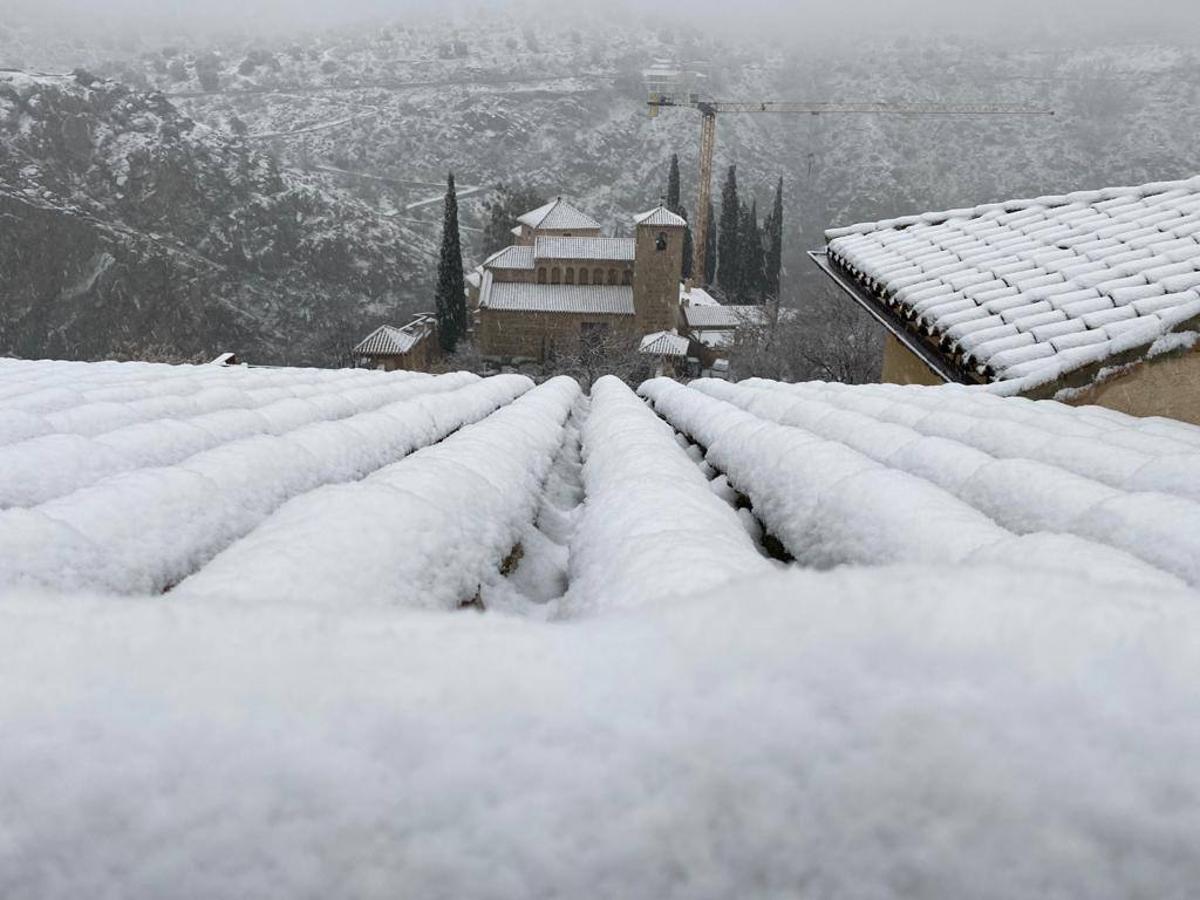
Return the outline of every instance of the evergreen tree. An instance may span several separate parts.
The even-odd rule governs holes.
[[[458,219],[457,200],[453,172],[448,175],[448,186],[445,198],[443,234],[438,269],[435,303],[440,345],[445,352],[452,353],[467,331],[467,317],[463,268]]]
[[[740,240],[740,228],[742,216],[739,202],[736,175],[736,165],[730,165],[722,190],[721,214],[719,223],[717,285],[728,298],[735,298],[740,294],[743,284],[741,269],[742,254]]]
[[[780,176],[777,186],[773,208],[766,222],[764,274],[765,292],[767,297],[778,301],[780,294],[781,280],[783,214],[783,180]]]
[[[518,216],[541,207],[547,202],[544,196],[537,190],[519,185],[499,184],[496,189],[495,196],[484,204],[487,220],[484,227],[483,244],[483,254],[488,256],[513,244],[514,238],[511,232],[516,225]]]
[[[763,234],[758,225],[757,204],[755,199],[749,207],[742,206],[743,216],[740,228],[740,239],[742,255],[741,269],[742,283],[741,298],[743,302],[762,304],[765,292],[765,280]]]
[[[688,215],[680,200],[680,177],[678,159],[677,154],[672,154],[670,161],[666,197],[666,205],[669,210],[687,220]],[[692,232],[689,225],[684,234],[682,275],[684,279],[690,278],[692,274],[694,249]]]
[[[708,206],[708,227],[706,235],[706,263],[703,275],[703,287],[707,288],[713,284],[715,280],[717,264],[717,242],[715,209],[710,200]]]

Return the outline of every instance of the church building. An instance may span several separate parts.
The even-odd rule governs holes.
[[[477,289],[471,290],[475,319],[475,337],[482,356],[499,362],[542,361],[549,355],[575,353],[582,346],[627,343],[636,348],[643,337],[660,332],[675,332],[680,326],[680,286],[686,221],[661,205],[633,218],[633,237],[605,237],[598,222],[560,198],[520,217],[514,231],[515,243],[489,257],[482,265]]]

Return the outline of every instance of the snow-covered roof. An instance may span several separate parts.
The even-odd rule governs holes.
[[[634,216],[635,225],[642,226],[665,227],[687,227],[687,221],[669,210],[665,206],[661,205],[653,209]]]
[[[663,379],[641,386],[661,416],[708,451],[706,459],[763,513],[763,523],[801,564],[823,568],[840,564],[878,565],[904,563],[1058,566],[1098,578],[1163,579],[1200,587],[1200,428],[1166,419],[1139,419],[1101,408],[997,396],[983,387],[813,384],[787,385],[753,378],[735,385],[721,380],[695,380],[686,387]]]
[[[422,314],[404,326],[383,325],[379,327],[353,349],[353,354],[359,356],[385,356],[400,355],[408,352],[424,338],[430,334],[433,328],[432,318]]]
[[[683,312],[688,326],[694,329],[732,329],[743,325],[760,323],[766,321],[769,311],[767,307],[754,305],[698,305],[694,304],[683,308]]]
[[[635,314],[632,287],[601,285],[561,285],[490,281],[485,279],[479,307],[498,310],[631,315]]]
[[[635,257],[636,241],[632,238],[606,237],[574,237],[538,236],[532,249],[535,260],[578,259],[604,261],[633,261]]]
[[[721,305],[718,301],[702,288],[694,286],[689,289],[685,283],[681,282],[680,287],[680,301],[681,305],[702,306],[712,307]]]
[[[482,265],[486,268],[499,269],[526,270],[534,268],[534,247],[527,245],[513,245],[500,250],[488,257]]]
[[[533,229],[560,230],[572,229],[591,230],[601,228],[599,223],[560,197],[543,206],[522,215],[518,218],[519,222]]]
[[[640,342],[639,353],[656,356],[687,357],[690,343],[687,338],[670,331],[661,331],[643,336]]]
[[[895,313],[913,333],[924,337],[963,371],[991,380],[1047,381],[1146,345],[1200,317],[1200,179],[1050,196],[856,225],[827,232],[829,261],[865,294]]]
[[[340,897],[357,885],[401,885],[410,896],[693,896],[700,871],[711,896],[756,895],[762,885],[819,884],[830,897],[887,897],[913,879],[937,895],[966,896],[983,883],[997,896],[1170,897],[1194,882],[1194,815],[1172,801],[1200,793],[1200,737],[1191,719],[1200,672],[1200,586],[1200,428],[994,394],[982,388],[647,382],[637,395],[612,376],[596,381],[586,404],[573,381],[361,371],[0,360],[0,794],[5,802],[6,882],[35,897],[171,895],[173,887],[219,900],[280,894]],[[781,823],[797,835],[837,835],[837,847],[778,839]],[[663,765],[680,748],[704,748],[698,764]],[[1028,852],[1030,830],[1065,853]]]

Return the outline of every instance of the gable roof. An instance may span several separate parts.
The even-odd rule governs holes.
[[[583,229],[588,230],[601,228],[600,224],[589,216],[560,198],[518,217],[519,222],[533,229]]]
[[[902,329],[897,336],[937,368],[938,361],[920,351],[926,348],[944,364],[943,377],[958,380],[1053,380],[1121,353],[1145,346],[1200,316],[1200,177],[1189,180],[1051,196],[856,225],[827,231],[827,257],[835,280],[893,314]],[[881,319],[895,333],[897,324]],[[914,346],[914,336],[927,347]]]
[[[630,286],[533,284],[516,282],[498,282],[486,277],[480,300],[479,308],[507,311],[550,312],[588,314],[634,315],[633,290]]]
[[[634,224],[641,226],[670,227],[687,227],[687,220],[668,210],[663,204],[653,209],[634,216]]]
[[[656,356],[687,357],[690,343],[687,338],[670,331],[659,331],[642,337],[638,351],[643,354]]]
[[[383,356],[400,355],[408,352],[424,338],[432,332],[433,322],[429,315],[420,315],[404,326],[400,327],[385,325],[379,327],[355,347],[352,354],[362,356]]]
[[[534,258],[538,260],[549,259],[573,259],[626,262],[635,260],[636,241],[632,238],[604,237],[574,237],[538,236],[532,249]]]

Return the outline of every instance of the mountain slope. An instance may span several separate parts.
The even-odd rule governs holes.
[[[235,348],[261,362],[331,363],[364,319],[400,313],[415,302],[419,268],[428,239],[384,219],[364,205],[326,192],[279,168],[274,159],[235,136],[196,124],[159,93],[142,94],[78,71],[74,76],[36,76],[0,71],[0,215],[6,239],[0,243],[0,281],[5,295],[0,315],[0,353],[91,358],[112,355],[195,357]]]

